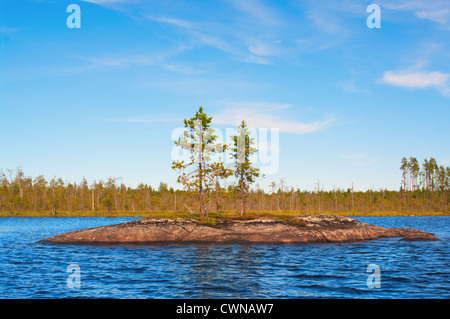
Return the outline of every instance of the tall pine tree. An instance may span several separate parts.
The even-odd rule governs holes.
[[[217,137],[214,133],[214,129],[210,125],[212,118],[203,112],[203,108],[200,106],[194,117],[184,120],[185,130],[183,136],[178,139],[174,144],[186,150],[190,153],[190,159],[188,163],[181,161],[174,160],[172,164],[173,169],[181,171],[177,181],[182,184],[187,190],[195,192],[197,199],[199,210],[201,216],[207,216],[207,210],[206,205],[209,199],[206,192],[213,186],[211,182],[215,179],[210,176],[214,171],[212,156],[216,153],[223,153],[226,147],[217,141]]]

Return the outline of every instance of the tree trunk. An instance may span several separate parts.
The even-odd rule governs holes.
[[[243,173],[241,173],[240,188],[240,215],[242,216],[244,212],[244,188]]]
[[[94,195],[94,189],[92,189],[92,211],[95,211],[95,206],[94,203],[95,205],[94,198],[95,198]]]
[[[335,204],[334,202],[335,206],[334,204],[335,211],[337,211],[337,197],[336,190],[334,190],[334,200]]]
[[[205,216],[206,217],[204,214],[203,197],[203,190],[202,169],[202,164],[200,160],[199,167],[199,191],[200,203],[199,207],[200,213],[201,216]]]
[[[113,189],[113,190],[115,205],[115,210],[118,211],[118,205],[116,192],[115,185]]]
[[[219,210],[219,183],[217,180],[215,184],[216,192],[216,213],[218,216]]]
[[[352,211],[354,211],[354,187],[352,182],[352,190],[351,194],[352,204]]]

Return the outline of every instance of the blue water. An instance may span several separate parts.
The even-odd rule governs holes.
[[[355,218],[361,221],[385,227],[414,228],[434,233],[442,241],[432,242],[411,242],[401,241],[397,238],[381,239],[366,242],[339,244],[287,245],[203,245],[193,246],[171,245],[143,246],[94,246],[58,245],[37,243],[42,239],[69,231],[119,223],[139,218],[0,218],[0,298],[236,298],[450,298],[450,216],[442,217],[377,217]],[[368,288],[368,264],[377,264],[380,269],[380,288]],[[74,274],[66,269],[71,263],[80,266],[80,288],[68,288],[67,277]]]

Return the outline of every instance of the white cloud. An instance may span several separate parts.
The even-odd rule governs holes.
[[[427,72],[403,73],[396,73],[392,71],[386,71],[383,77],[383,81],[388,84],[390,84],[407,87],[416,87],[423,88],[431,86],[446,86],[449,76],[449,74],[442,73],[438,71],[426,73]]]
[[[379,3],[382,8],[386,8],[390,10],[405,11],[412,11],[417,18],[429,20],[444,25],[448,24],[450,21],[450,2],[447,0],[435,0],[431,1],[413,0],[379,0]]]
[[[426,19],[437,22],[441,24],[446,24],[450,19],[450,10],[446,9],[448,10],[430,11],[419,11],[415,13],[417,17],[422,19]]]
[[[398,72],[390,71],[386,71],[383,76],[381,82],[385,84],[404,87],[409,88],[425,88],[429,87],[437,89],[444,95],[448,95],[450,89],[449,84],[450,74],[438,71],[430,72],[414,72],[402,71]]]
[[[334,121],[332,119],[312,122],[299,122],[284,118],[280,115],[280,111],[287,108],[292,107],[292,105],[286,104],[259,102],[228,102],[223,111],[213,116],[214,123],[219,124],[226,124],[235,126],[239,125],[242,120],[245,120],[248,126],[252,128],[278,128],[280,132],[302,134],[318,131],[324,128]]]

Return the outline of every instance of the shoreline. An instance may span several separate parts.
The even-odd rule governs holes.
[[[70,212],[63,211],[59,212],[55,215],[50,211],[35,212],[31,211],[9,213],[4,211],[0,213],[0,217],[125,217],[148,218],[148,217],[173,219],[180,218],[200,218],[200,216],[193,214],[170,211],[133,212],[122,212],[124,211],[114,212],[100,211],[96,212],[88,211],[84,212],[80,211]],[[306,215],[320,215],[324,214],[333,216],[354,217],[403,217],[426,216],[450,216],[450,212],[428,212],[406,211],[402,212],[394,211],[361,212],[355,211],[347,211],[337,212],[323,211],[319,212],[309,211],[273,211],[271,212],[248,212],[245,216],[263,217],[284,218]],[[220,218],[235,217],[239,218],[239,213],[228,211],[220,213],[218,217],[215,212],[209,214],[207,218]]]

